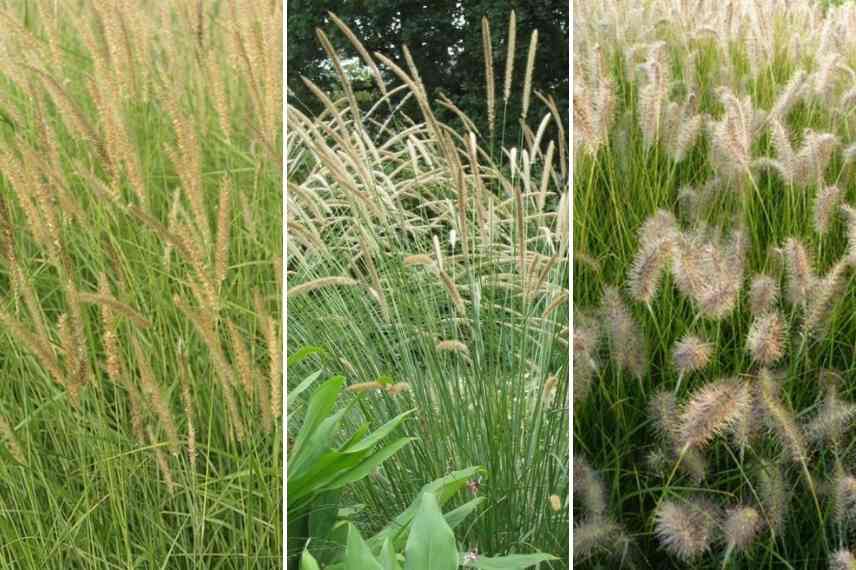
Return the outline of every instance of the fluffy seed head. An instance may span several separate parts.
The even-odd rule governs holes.
[[[788,509],[789,496],[781,466],[776,464],[765,462],[759,473],[759,490],[765,519],[770,528],[777,532],[781,532]]]
[[[766,422],[776,434],[779,441],[790,454],[794,462],[803,464],[807,462],[808,455],[804,436],[797,423],[792,411],[783,404],[778,395],[778,387],[768,369],[762,369],[758,375],[760,401]]]
[[[707,444],[720,433],[730,428],[742,417],[751,411],[751,395],[746,383],[728,379],[724,379],[709,383],[696,391],[691,398],[680,417],[682,441],[687,448],[701,447]]]
[[[672,355],[674,364],[679,373],[684,374],[705,368],[708,364],[712,355],[714,347],[712,343],[706,342],[697,337],[692,335],[688,335],[676,343],[673,349]]]
[[[779,311],[771,311],[755,318],[750,327],[747,337],[747,347],[754,361],[764,366],[768,366],[776,362],[784,355],[785,341],[785,322]]]
[[[755,508],[749,507],[738,507],[727,511],[723,525],[723,532],[727,545],[735,551],[741,551],[752,544],[761,530],[762,522],[761,516]]]
[[[856,478],[849,474],[842,473],[836,477],[834,482],[835,496],[835,518],[838,523],[845,524],[856,520]]]
[[[750,310],[752,314],[757,316],[765,313],[771,310],[775,305],[778,299],[780,293],[779,286],[776,280],[769,276],[764,274],[758,274],[752,280],[749,294]]]
[[[841,549],[833,553],[830,559],[830,570],[856,570],[856,558],[849,550]]]
[[[783,250],[787,275],[787,301],[795,305],[801,305],[807,302],[811,291],[816,281],[812,261],[803,243],[795,238],[789,238],[784,245]]]
[[[622,535],[621,527],[609,518],[595,517],[591,519],[575,525],[573,531],[573,554],[575,564],[584,561],[598,553],[605,553],[610,554],[615,553],[615,544]]]
[[[825,235],[828,231],[834,214],[840,202],[842,195],[840,188],[836,186],[826,186],[818,192],[815,202],[814,213],[814,222],[816,231],[821,235]]]
[[[574,494],[578,496],[581,502],[583,507],[590,516],[595,517],[601,517],[606,511],[606,493],[603,484],[600,480],[596,471],[583,459],[575,458],[573,468]]]
[[[610,345],[611,356],[616,365],[627,370],[640,379],[646,372],[648,363],[647,344],[640,328],[622,299],[618,290],[609,286],[604,292],[603,306],[607,335]]]
[[[628,291],[633,299],[650,305],[656,295],[662,277],[670,262],[673,242],[670,238],[666,237],[652,243],[641,246],[630,268],[628,279]]]
[[[709,549],[713,541],[718,518],[715,506],[705,501],[695,501],[680,503],[670,500],[662,502],[655,515],[655,531],[663,547],[675,556],[684,561],[689,561],[699,556]]]

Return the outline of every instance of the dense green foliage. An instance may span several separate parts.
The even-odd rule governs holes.
[[[575,51],[574,290],[574,450],[581,463],[575,471],[575,555],[581,568],[852,568],[852,519],[853,401],[856,394],[854,355],[856,293],[853,277],[856,220],[846,205],[854,205],[853,38],[854,4],[827,9],[825,2],[724,2],[697,7],[654,1],[617,17],[626,3],[617,0],[596,5],[579,1]],[[699,338],[705,348],[681,353],[688,334]]]
[[[567,497],[570,466],[568,460],[568,194],[566,186],[567,131],[554,99],[537,97],[519,69],[509,90],[520,94],[521,107],[508,106],[507,118],[523,118],[526,132],[514,141],[502,131],[503,77],[497,73],[495,98],[496,124],[478,127],[464,114],[451,126],[432,112],[438,96],[419,79],[428,77],[417,69],[415,62],[400,68],[384,56],[369,57],[365,66],[385,64],[395,72],[378,83],[391,96],[373,101],[360,100],[344,76],[330,92],[308,83],[326,111],[318,115],[305,114],[300,106],[288,105],[288,343],[292,346],[319,345],[328,348],[323,363],[325,374],[345,376],[350,389],[365,392],[359,418],[342,422],[352,430],[365,420],[377,427],[408,410],[416,410],[398,431],[415,439],[382,464],[376,475],[353,485],[353,497],[365,506],[360,533],[374,533],[408,507],[426,483],[474,465],[484,466],[483,480],[471,482],[485,504],[472,519],[455,530],[461,550],[477,549],[484,558],[539,551],[558,557],[541,568],[566,568],[569,555]],[[358,38],[344,50],[330,52],[338,63],[360,52]],[[390,97],[413,100],[416,110],[391,105]],[[532,49],[525,60],[535,62],[541,57]],[[348,31],[330,26],[327,37]],[[524,52],[530,44],[522,39],[517,43]]]
[[[212,569],[269,570],[282,567],[283,433],[279,420],[281,396],[282,146],[281,3],[234,1],[211,3],[0,1],[0,394],[0,568],[13,570]],[[266,43],[256,42],[258,27],[265,30]]]

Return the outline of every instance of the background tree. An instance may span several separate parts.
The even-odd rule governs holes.
[[[325,63],[327,58],[315,35],[315,29],[321,26],[342,54],[354,54],[352,49],[327,18],[327,12],[331,11],[344,20],[370,52],[379,52],[404,66],[401,45],[409,46],[421,76],[434,99],[442,92],[480,125],[486,122],[486,93],[480,19],[485,15],[491,21],[495,76],[497,80],[497,93],[501,94],[506,52],[509,14],[514,9],[517,20],[517,43],[514,87],[508,108],[519,109],[530,34],[537,28],[539,35],[539,46],[533,78],[533,88],[553,95],[566,121],[569,102],[569,3],[563,0],[528,0],[524,2],[504,0],[433,0],[429,2],[422,0],[293,0],[288,4],[287,43],[289,102],[309,111],[317,110],[317,103],[299,77],[304,76],[324,87],[332,85],[332,78]],[[510,135],[518,133],[516,117],[508,117],[506,127]]]

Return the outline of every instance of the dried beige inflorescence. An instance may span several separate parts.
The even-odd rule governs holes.
[[[742,230],[736,228],[728,240],[712,236],[708,236],[700,229],[690,234],[681,234],[677,240],[673,252],[672,271],[675,283],[679,290],[694,301],[702,315],[713,320],[720,320],[731,314],[736,307],[743,282],[747,242],[745,234]]]
[[[754,507],[748,506],[727,509],[722,525],[722,530],[725,540],[728,549],[738,552],[748,548],[757,538],[762,528],[763,520],[760,514]]]
[[[806,465],[808,460],[808,451],[803,431],[797,422],[793,411],[787,407],[778,394],[779,390],[770,372],[766,369],[761,369],[758,376],[759,394],[765,421],[775,433],[780,443],[788,452],[794,462]]]
[[[638,324],[630,312],[617,289],[610,287],[604,291],[602,307],[606,336],[609,342],[611,356],[614,363],[621,369],[625,369],[639,379],[643,378],[648,366],[648,351],[647,342]]]
[[[680,416],[680,441],[683,448],[691,449],[707,445],[718,435],[731,429],[742,418],[751,412],[751,394],[747,383],[731,379],[723,379],[707,383],[692,394]]]
[[[680,374],[684,374],[700,370],[706,367],[709,363],[715,347],[712,343],[705,341],[694,335],[687,335],[675,343],[672,352],[672,360],[675,367]]]
[[[668,500],[661,503],[655,514],[655,532],[660,542],[671,554],[684,561],[690,561],[702,555],[712,547],[719,522],[720,515],[718,510],[713,504],[701,499],[695,499],[682,502]]]
[[[821,235],[826,235],[830,228],[831,223],[843,197],[841,189],[837,186],[834,185],[830,186],[825,186],[819,190],[816,196],[814,207],[814,220],[815,230]]]
[[[813,261],[804,244],[798,238],[789,238],[784,244],[783,249],[787,278],[787,286],[786,293],[788,302],[793,305],[804,305],[808,303],[810,294],[817,281]]]
[[[764,366],[769,366],[780,360],[785,355],[786,331],[786,321],[780,313],[774,310],[759,315],[753,320],[746,338],[746,345],[754,361]]]
[[[778,301],[780,294],[780,288],[777,280],[769,275],[759,274],[753,277],[751,282],[749,294],[749,304],[750,312],[755,316],[763,315],[773,309]]]
[[[856,556],[849,550],[842,548],[832,553],[830,557],[830,570],[852,570],[856,569]]]

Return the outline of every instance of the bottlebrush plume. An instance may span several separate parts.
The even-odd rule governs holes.
[[[848,549],[840,549],[833,553],[830,559],[830,570],[856,570],[856,558]]]
[[[728,178],[740,177],[748,173],[751,161],[751,147],[756,131],[755,112],[748,96],[741,100],[728,87],[719,87],[718,92],[719,98],[725,108],[725,114],[719,121],[710,123],[709,127],[711,138],[711,157],[718,173]]]
[[[681,429],[681,440],[686,448],[704,447],[719,434],[729,429],[742,417],[751,412],[752,406],[751,394],[746,383],[728,379],[722,379],[707,384],[694,392],[680,417]]]
[[[849,204],[845,204],[840,207],[845,216],[847,225],[848,255],[848,262],[852,265],[856,265],[856,208],[851,207]]]
[[[674,241],[668,236],[655,242],[642,245],[637,253],[629,271],[628,280],[628,292],[633,299],[650,305],[656,295],[663,276],[670,262]]]
[[[771,311],[755,317],[748,332],[746,345],[754,361],[764,366],[768,366],[776,362],[784,355],[785,343],[785,322],[779,311]]]
[[[770,276],[765,274],[759,274],[752,278],[749,295],[750,312],[756,316],[761,315],[773,309],[778,299],[780,292],[778,282]]]
[[[581,504],[588,514],[594,517],[604,515],[606,511],[606,491],[595,470],[583,459],[574,458],[573,471],[574,486],[573,491],[575,496],[579,497]]]
[[[790,499],[789,491],[786,485],[782,469],[779,465],[769,462],[763,462],[759,474],[759,492],[761,497],[763,514],[767,524],[771,529],[778,533],[782,530],[788,510]]]
[[[768,115],[769,119],[774,119],[778,121],[784,121],[789,112],[804,96],[806,89],[806,72],[800,68],[794,73],[777,98]]]
[[[639,90],[639,120],[645,146],[650,147],[657,142],[662,125],[663,112],[667,103],[670,80],[669,68],[663,57],[664,43],[659,41],[650,47],[647,61],[640,66],[644,76],[644,80]]]
[[[678,235],[679,229],[677,221],[673,213],[663,209],[659,209],[649,216],[642,225],[639,230],[639,242],[643,247],[652,245],[657,243],[665,238],[674,238]]]
[[[610,352],[613,362],[619,367],[628,371],[640,380],[645,373],[648,365],[648,354],[647,343],[638,324],[634,319],[617,289],[613,287],[607,287],[604,293],[603,302],[603,314],[605,327],[610,347]]]
[[[604,517],[596,517],[573,526],[573,555],[574,563],[580,563],[599,553],[612,554],[621,554],[615,551],[616,545],[624,542],[622,527],[612,520]]]
[[[826,186],[819,191],[816,197],[814,209],[814,222],[816,231],[821,235],[827,235],[832,219],[834,213],[837,209],[842,198],[842,194],[839,186]]]
[[[840,524],[847,524],[856,520],[856,478],[849,474],[841,472],[836,477],[834,483],[834,508],[835,520]]]
[[[835,264],[824,277],[817,281],[807,305],[806,315],[803,325],[803,331],[819,337],[823,336],[826,330],[829,318],[837,302],[840,301],[846,287],[850,267],[847,259],[842,259]]]
[[[705,368],[708,364],[712,355],[714,347],[712,343],[706,342],[693,335],[687,335],[675,344],[672,353],[673,362],[675,367],[679,373],[684,374]]]
[[[777,435],[779,441],[790,454],[794,462],[806,464],[808,456],[805,438],[796,421],[793,412],[785,406],[778,396],[778,388],[769,371],[765,368],[760,371],[758,378],[760,399],[763,409],[766,422]]]
[[[725,517],[722,528],[726,543],[728,548],[738,552],[745,549],[753,543],[757,537],[762,527],[762,520],[760,515],[756,509],[752,507],[746,506],[733,508],[726,511]]]
[[[705,479],[707,471],[707,462],[703,454],[698,449],[684,449],[680,421],[676,399],[673,393],[662,389],[656,393],[649,403],[648,409],[653,419],[655,427],[664,444],[663,448],[668,452],[659,454],[667,468],[666,475],[678,459],[679,453],[683,453],[683,458],[680,464],[680,469],[686,473],[694,482],[700,483]]]
[[[787,277],[787,287],[786,292],[788,302],[794,305],[803,305],[808,301],[808,297],[817,280],[813,268],[813,263],[803,243],[798,238],[788,238],[783,247],[783,252]]]
[[[856,414],[856,404],[844,401],[840,398],[838,382],[833,380],[827,380],[826,391],[823,403],[814,419],[806,427],[807,434],[811,440],[821,443],[827,441],[837,446],[844,433],[850,426]]]
[[[709,550],[715,537],[718,520],[718,510],[714,505],[706,501],[698,500],[681,503],[670,500],[661,503],[655,514],[655,532],[659,540],[665,549],[675,556],[684,561],[689,561]]]

